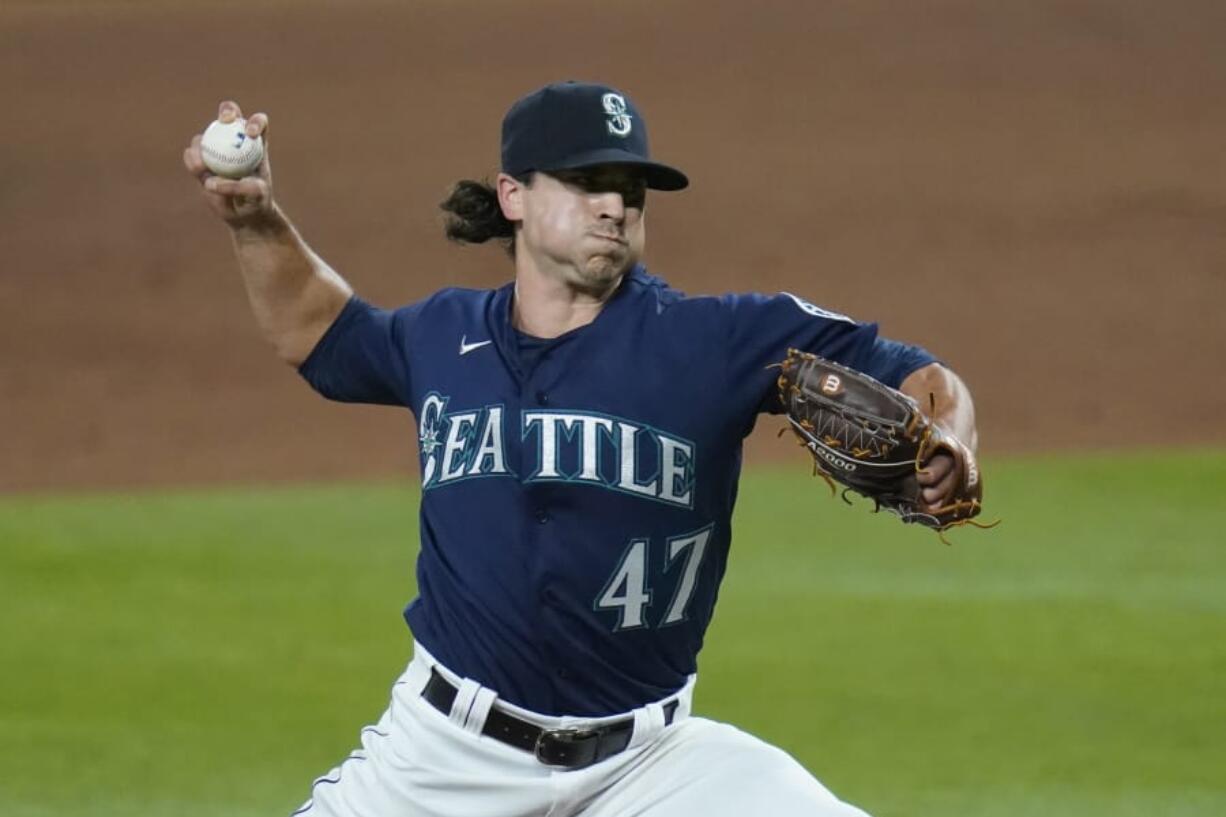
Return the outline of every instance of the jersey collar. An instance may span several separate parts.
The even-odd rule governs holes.
[[[496,289],[490,302],[486,319],[493,339],[505,363],[520,382],[525,378],[519,363],[518,345],[511,319],[514,294],[514,281]],[[660,280],[648,274],[643,264],[636,264],[624,277],[616,290],[592,322],[568,332],[556,339],[559,342],[598,331],[605,325],[616,322],[616,315],[641,296],[645,290],[644,284],[648,286]]]

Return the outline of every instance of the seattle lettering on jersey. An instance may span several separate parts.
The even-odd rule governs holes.
[[[644,424],[598,413],[569,410],[523,410],[520,415],[520,439],[523,444],[522,477],[512,472],[507,463],[503,405],[491,405],[475,410],[447,412],[449,397],[431,391],[425,398],[418,416],[423,491],[475,477],[498,476],[522,478],[523,483],[557,481],[588,484],[686,508],[693,506],[695,446],[692,442]]]

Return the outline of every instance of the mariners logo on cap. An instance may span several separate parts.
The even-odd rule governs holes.
[[[628,113],[625,100],[622,95],[610,92],[603,95],[602,104],[607,117],[607,127],[610,133],[619,137],[625,137],[630,134],[632,125],[632,116]]]

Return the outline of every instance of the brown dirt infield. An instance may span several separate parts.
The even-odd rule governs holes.
[[[408,412],[334,405],[315,398],[263,345],[250,318],[223,228],[212,220],[180,166],[179,151],[225,96],[270,113],[279,198],[315,248],[374,302],[397,305],[448,284],[495,285],[509,272],[495,249],[450,247],[442,240],[435,206],[452,180],[495,170],[499,119],[509,101],[542,82],[567,77],[605,79],[631,92],[649,117],[656,154],[691,173],[691,191],[652,199],[648,265],[689,292],[792,289],[823,305],[882,323],[885,334],[926,344],[962,372],[977,396],[985,452],[1142,444],[1220,445],[1225,438],[1226,166],[1226,7],[1217,0],[1100,0],[994,3],[966,0],[603,4],[429,0],[414,3],[306,4],[4,3],[0,19],[0,300],[0,492],[415,474],[415,435]],[[766,421],[749,457],[796,456]]]

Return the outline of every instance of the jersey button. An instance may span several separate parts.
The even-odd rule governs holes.
[[[549,401],[549,394],[543,391],[538,391],[536,394],[536,398],[537,402],[541,405],[547,405]]]
[[[564,679],[568,679],[571,677],[571,673],[567,668],[561,667],[556,669],[556,674],[559,678]]]
[[[542,508],[538,508],[535,513],[535,517],[539,524],[545,524],[551,519],[546,509]]]

